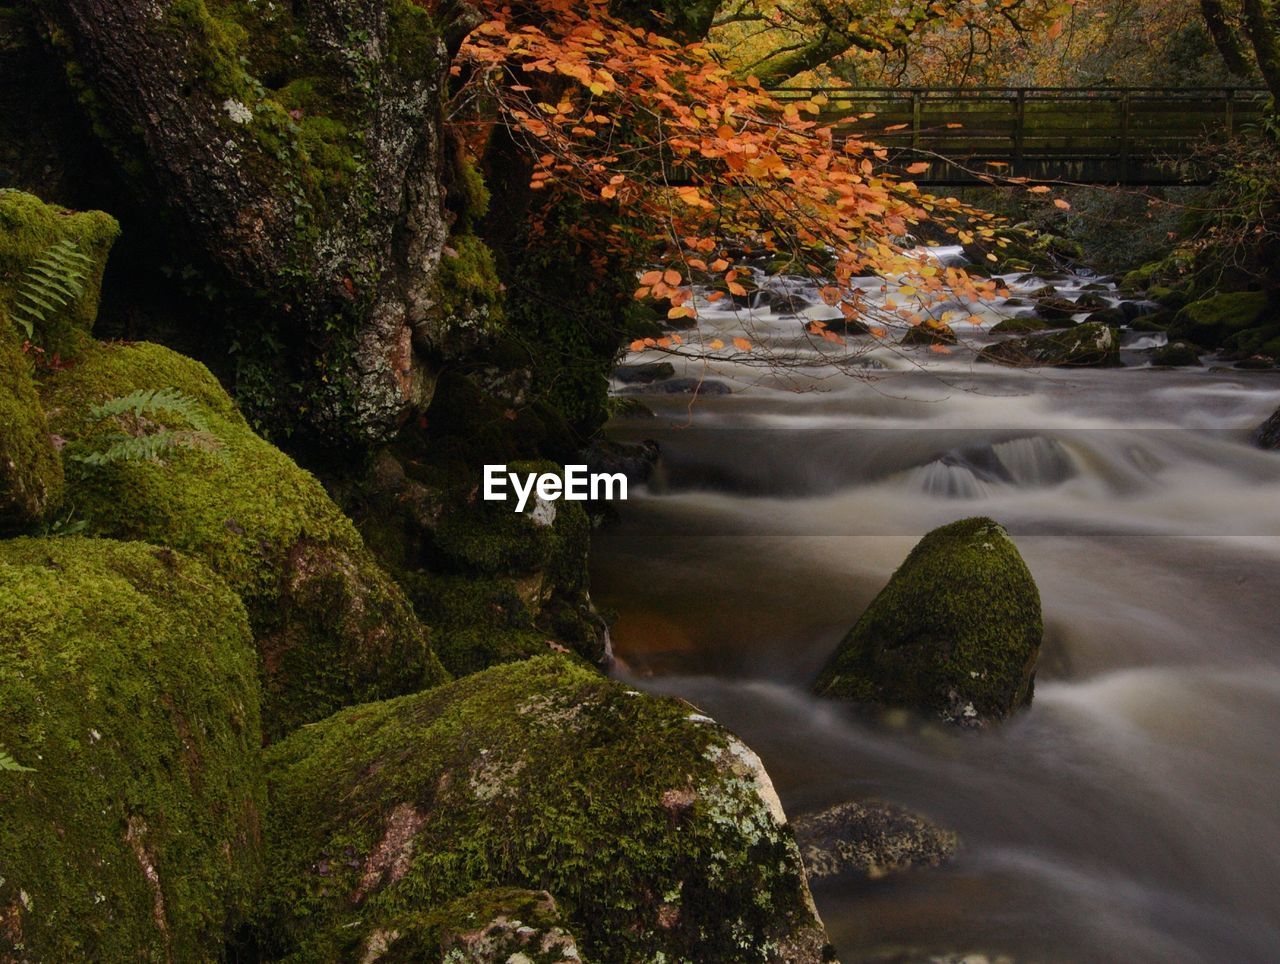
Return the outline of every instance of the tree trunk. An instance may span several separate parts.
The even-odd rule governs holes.
[[[1201,13],[1209,33],[1229,72],[1237,77],[1247,77],[1251,72],[1251,66],[1236,31],[1227,21],[1227,14],[1222,0],[1200,0]]]
[[[303,3],[247,6],[190,0],[50,0],[32,6],[99,134],[112,151],[142,202],[173,222],[178,234],[212,268],[217,282],[259,309],[251,326],[270,330],[268,342],[296,355],[278,376],[302,380],[302,396],[294,402],[311,424],[336,442],[385,439],[412,412],[430,400],[432,367],[412,349],[414,328],[433,324],[432,284],[450,228],[440,179],[442,94],[452,50],[472,21],[462,5],[430,14],[406,0],[313,0]]]
[[[1247,34],[1254,51],[1259,70],[1273,97],[1280,101],[1280,22],[1277,18],[1280,14],[1273,0],[1244,0],[1243,9]]]

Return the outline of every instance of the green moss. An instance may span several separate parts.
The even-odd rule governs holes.
[[[61,461],[53,445],[45,415],[32,378],[32,364],[19,347],[17,334],[0,309],[0,533],[19,531],[38,524],[48,508],[59,504],[63,486],[63,473]]]
[[[1200,366],[1200,362],[1195,348],[1187,342],[1171,342],[1156,350],[1152,356],[1152,364],[1160,366]]]
[[[427,693],[355,708],[297,732],[270,750],[269,878],[259,928],[280,942],[272,951],[293,961],[360,959],[373,935],[398,921],[496,885],[554,892],[587,957],[606,960],[675,959],[758,961],[783,958],[801,946],[816,958],[823,937],[813,915],[795,844],[764,797],[758,761],[742,744],[679,701],[644,696],[558,656],[490,669]]]
[[[0,802],[0,956],[17,960],[217,960],[226,935],[250,910],[261,871],[259,824],[263,801],[257,679],[253,646],[244,608],[222,580],[206,567],[175,552],[135,543],[65,538],[0,542],[0,635],[5,655],[0,664],[0,743],[32,772],[4,774]]]
[[[819,695],[934,712],[953,722],[981,722],[1003,719],[1031,700],[1035,663],[1043,633],[1039,594],[1031,575],[1005,530],[990,519],[973,517],[933,530],[920,541],[846,637],[816,683]]]
[[[442,255],[433,288],[433,299],[438,316],[431,325],[432,331],[428,338],[432,347],[442,351],[450,341],[466,344],[497,331],[503,319],[502,287],[491,250],[480,238],[470,234],[455,234],[450,239]]]
[[[550,650],[548,636],[536,628],[527,597],[514,579],[485,578],[435,573],[423,570],[403,574],[401,580],[417,612],[432,628],[433,647],[447,670],[455,676],[465,676],[493,665],[545,654]]]
[[[197,399],[222,448],[219,452],[179,451],[164,462],[128,462],[97,468],[81,466],[68,477],[68,499],[95,534],[153,542],[188,552],[209,563],[240,595],[249,611],[262,659],[265,729],[271,737],[351,703],[411,691],[439,681],[445,676],[428,644],[426,633],[398,588],[371,558],[354,528],[311,475],[252,432],[215,379],[203,366],[158,345],[102,346],[77,366],[50,378],[45,395],[52,426],[67,440],[70,457],[96,447],[103,433],[119,427],[87,424],[83,416],[90,405],[140,389],[175,388]]]
[[[1244,291],[1219,294],[1188,304],[1177,313],[1169,329],[1170,339],[1183,339],[1206,348],[1219,348],[1233,335],[1273,320],[1275,311],[1266,292]]]
[[[437,650],[448,669],[456,674],[473,672],[493,663],[519,659],[562,646],[593,664],[605,660],[606,626],[590,602],[587,558],[592,524],[580,503],[560,501],[516,512],[513,495],[505,502],[455,501],[445,511],[431,538],[431,560],[435,573],[420,571],[402,576],[419,614],[438,631]],[[545,461],[513,461],[507,470],[517,473],[563,473],[560,465]],[[472,478],[463,488],[470,493],[476,484]]]
[[[94,264],[83,280],[82,291],[76,300],[51,312],[35,332],[33,341],[48,352],[71,357],[83,346],[96,319],[102,279],[109,251],[119,233],[119,224],[103,212],[75,212],[45,203],[34,196],[13,190],[0,190],[0,310],[11,311],[14,299],[30,268],[58,241],[71,241],[79,252],[89,257]]]

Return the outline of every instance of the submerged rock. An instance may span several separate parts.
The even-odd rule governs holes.
[[[67,440],[68,500],[93,534],[144,541],[190,553],[211,566],[245,601],[260,653],[264,690],[264,727],[272,738],[348,704],[417,690],[445,679],[422,626],[398,586],[374,563],[354,527],[311,475],[254,433],[206,367],[162,347],[143,343],[98,346],[79,364],[48,378],[44,398],[53,429]],[[113,440],[145,431],[145,425],[133,418],[91,420],[90,406],[142,390],[174,389],[184,394],[210,436],[197,446],[171,449],[155,458],[130,458],[95,467],[75,460],[102,454]],[[145,416],[153,429],[187,431],[196,429],[180,412],[162,411]]]
[[[680,701],[646,696],[561,657],[549,656],[487,670],[427,693],[352,708],[296,732],[269,750],[270,789],[268,882],[258,924],[284,954],[303,960],[354,960],[375,934],[397,929],[399,921],[496,886],[526,887],[555,895],[585,956],[606,960],[821,961],[826,940],[810,898],[796,845],[760,760],[736,738]]]
[[[635,364],[623,364],[616,367],[613,374],[615,379],[624,384],[648,384],[673,377],[676,372],[672,363],[663,361]]]
[[[717,380],[683,377],[669,379],[642,386],[633,386],[623,391],[628,394],[638,393],[645,394],[721,396],[731,394],[731,389],[728,384]]]
[[[1280,409],[1276,410],[1271,416],[1256,429],[1253,435],[1253,441],[1259,447],[1265,449],[1280,449]]]
[[[1052,366],[1060,367],[1114,366],[1119,364],[1119,341],[1112,328],[1098,323],[1085,323],[1064,331],[1007,340],[986,347],[977,356],[977,360],[1021,367]]]
[[[905,707],[936,714],[948,722],[976,727],[1001,720],[1031,702],[1036,658],[1044,635],[1039,594],[1033,578],[1004,528],[988,518],[971,518],[935,529],[920,541],[845,638],[815,683],[818,695],[866,703]]]
[[[791,823],[810,880],[855,874],[874,879],[915,867],[936,867],[950,860],[957,847],[957,836],[901,808],[878,802],[848,802],[818,813],[801,816]]]
[[[221,959],[224,937],[249,914],[261,865],[259,825],[263,791],[256,657],[244,608],[223,581],[206,566],[165,548],[107,540],[61,538],[0,541],[0,738],[4,750],[29,771],[0,772],[0,960],[189,961]]]

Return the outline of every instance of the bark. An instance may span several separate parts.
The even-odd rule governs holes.
[[[180,236],[212,266],[220,284],[262,304],[291,349],[311,356],[293,359],[292,370],[314,379],[304,403],[324,432],[366,441],[388,436],[407,415],[430,399],[431,367],[411,348],[413,327],[430,322],[431,285],[448,233],[441,170],[441,99],[454,37],[441,32],[438,22],[466,26],[462,8],[430,15],[404,0],[320,0],[294,5],[209,4],[199,0],[51,0],[32,6],[100,136],[111,149],[143,203],[172,220]]]
[[[1236,31],[1228,21],[1225,6],[1222,0],[1200,0],[1201,13],[1207,29],[1229,72],[1235,76],[1246,77],[1251,73],[1251,67],[1244,48]]]
[[[1255,55],[1258,67],[1273,97],[1280,99],[1280,18],[1280,13],[1274,0],[1244,0],[1243,7],[1246,32]]]

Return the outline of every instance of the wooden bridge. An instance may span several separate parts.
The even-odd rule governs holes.
[[[806,99],[824,93],[823,121],[855,118],[837,129],[844,137],[863,137],[890,149],[892,162],[905,166],[927,160],[930,169],[911,178],[921,185],[960,186],[983,183],[982,174],[1087,184],[1166,185],[1204,183],[1205,173],[1188,162],[1197,146],[1209,139],[1228,137],[1260,122],[1270,101],[1266,90],[1251,88],[1164,89],[1156,88],[866,88],[841,90],[788,89],[784,96]]]

